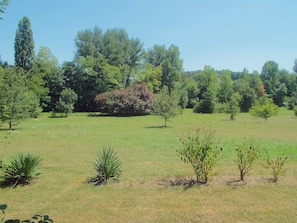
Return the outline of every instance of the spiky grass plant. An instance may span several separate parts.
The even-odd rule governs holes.
[[[11,159],[11,161],[6,164],[3,165],[3,175],[1,181],[1,185],[4,186],[11,186],[15,187],[19,185],[22,186],[28,185],[40,175],[40,172],[37,170],[40,168],[41,160],[39,156],[35,156],[31,154],[26,154],[20,153]]]
[[[108,148],[108,149],[104,148],[100,154],[98,156],[95,162],[95,167],[97,175],[93,178],[91,180],[95,185],[99,185],[106,184],[115,183],[119,182],[119,181],[121,174],[121,165],[116,155],[116,154],[112,148]]]

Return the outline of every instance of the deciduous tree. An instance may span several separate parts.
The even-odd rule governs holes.
[[[233,92],[232,85],[231,72],[228,70],[224,70],[222,75],[219,77],[219,81],[217,94],[218,96],[219,102],[224,103],[225,103],[229,101],[231,96]]]
[[[261,73],[261,79],[265,87],[266,93],[270,95],[272,95],[274,94],[276,85],[279,80],[279,71],[278,64],[274,61],[268,61],[263,65]]]
[[[230,100],[227,104],[226,109],[226,113],[229,114],[230,114],[230,118],[231,120],[235,120],[235,116],[240,112],[240,108],[239,105],[241,98],[240,94],[237,92],[236,92],[231,95]]]
[[[217,86],[217,76],[215,71],[212,67],[208,66],[205,66],[203,70],[203,71],[200,72],[196,78],[199,85],[200,92],[199,93],[199,100],[197,104],[193,107],[194,112],[199,113],[213,113],[215,110],[215,105]]]
[[[180,56],[179,48],[175,45],[171,45],[168,49],[163,45],[154,45],[153,47],[145,52],[145,62],[152,64],[155,67],[161,66],[162,68],[162,74],[161,78],[162,86],[167,86],[169,90],[169,91],[173,90],[175,83],[176,82],[180,80],[183,67],[183,62]]]
[[[9,125],[9,129],[12,130],[14,124],[17,122],[34,115],[33,115],[39,107],[39,101],[34,93],[28,89],[25,77],[21,70],[17,70],[13,68],[6,68],[4,74],[2,82],[0,84],[0,104],[2,109],[5,109],[4,114],[5,112],[5,121],[7,121]]]
[[[272,99],[270,98],[263,97],[252,106],[250,110],[250,114],[256,117],[264,118],[265,120],[266,122],[267,120],[267,119],[274,115],[277,115],[279,110],[278,106],[274,104]]]
[[[167,126],[167,122],[172,118],[180,114],[182,110],[180,106],[179,107],[179,102],[180,98],[177,92],[173,91],[169,92],[169,90],[167,86],[163,86],[163,87],[159,94],[156,95],[154,99],[154,114],[163,118],[165,122],[164,126],[166,127]]]

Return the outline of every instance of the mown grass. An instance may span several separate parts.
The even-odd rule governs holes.
[[[282,110],[280,114],[265,121],[261,119],[256,119],[248,114],[239,114],[235,121],[230,121],[226,114],[195,114],[190,110],[186,110],[183,115],[174,118],[167,128],[163,128],[163,120],[154,116],[132,117],[90,117],[85,113],[72,114],[67,118],[49,118],[49,114],[43,114],[40,118],[23,122],[12,132],[1,130],[1,156],[4,160],[19,152],[28,152],[40,156],[43,161],[41,177],[32,186],[0,189],[0,203],[6,203],[8,207],[6,215],[10,218],[28,218],[37,213],[48,214],[56,222],[296,222],[297,192],[297,120],[291,111]],[[217,164],[214,169],[214,177],[204,186],[173,186],[170,184],[194,175],[191,167],[182,163],[175,152],[179,145],[178,138],[199,127],[215,129],[223,148]],[[245,137],[257,139],[262,150],[266,149],[273,155],[279,155],[283,153],[290,157],[285,166],[287,173],[277,184],[269,182],[270,172],[262,167],[263,156],[255,165],[251,172],[247,174],[245,183],[237,183],[239,172],[234,161],[236,157],[234,147]],[[93,163],[103,147],[112,147],[116,151],[123,168],[122,180],[119,184],[95,187],[87,183],[87,179],[95,175]],[[2,138],[7,134],[7,139]]]

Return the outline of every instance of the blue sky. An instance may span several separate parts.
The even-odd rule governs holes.
[[[155,44],[170,46],[172,44],[178,46],[184,63],[184,70],[189,71],[203,69],[204,65],[209,65],[218,70],[223,69],[229,69],[233,71],[242,71],[245,67],[251,72],[255,70],[260,72],[264,63],[269,60],[275,60],[281,69],[285,69],[291,72],[297,55],[297,19],[296,14],[297,0],[107,0],[89,0],[85,1],[71,0],[12,0],[3,16],[5,20],[0,21],[0,53],[2,60],[14,64],[14,39],[19,20],[26,16],[31,20],[36,53],[42,45],[50,48],[52,54],[58,58],[59,62],[72,60],[74,55],[74,39],[78,31],[92,29],[97,26],[104,31],[113,28],[121,28],[125,29],[130,38],[139,38],[144,45],[145,49],[150,48]]]

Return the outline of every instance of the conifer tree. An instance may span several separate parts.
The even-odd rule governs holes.
[[[14,44],[15,50],[15,63],[16,67],[20,67],[24,69],[26,71],[30,70],[34,63],[35,52],[34,51],[34,45],[33,34],[30,21],[28,17],[22,17],[24,18],[19,21],[17,32],[16,30],[15,42],[15,46]]]

